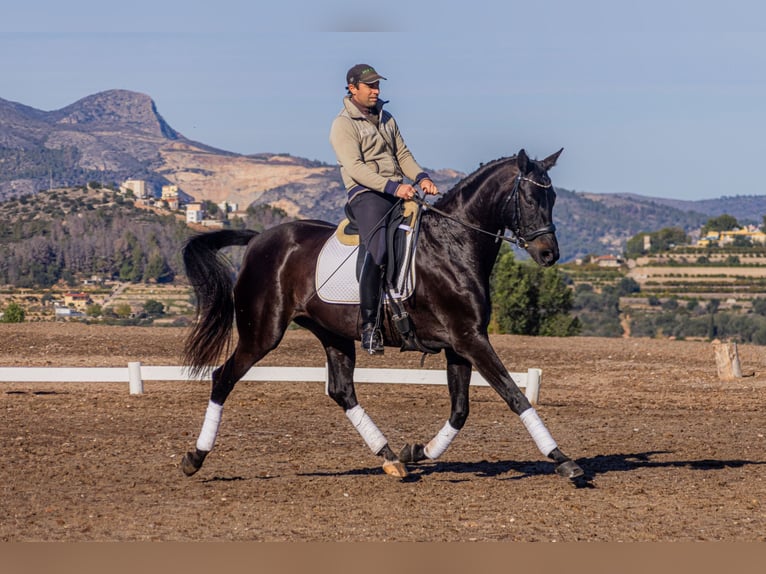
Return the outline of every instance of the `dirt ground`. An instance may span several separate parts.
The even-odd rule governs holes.
[[[210,391],[208,382],[146,382],[144,395],[129,395],[127,383],[0,383],[0,460],[0,541],[246,540],[251,541],[766,541],[766,348],[743,345],[738,350],[745,377],[729,383],[718,382],[712,344],[663,340],[495,336],[492,341],[509,370],[543,369],[538,411],[563,450],[578,461],[593,479],[576,485],[553,474],[553,465],[540,455],[518,419],[490,388],[472,388],[471,415],[465,428],[440,461],[410,467],[411,477],[403,481],[387,476],[320,383],[240,383],[227,403],[216,447],[198,474],[187,479],[178,468],[182,454],[195,445]],[[124,366],[137,359],[145,365],[178,365],[185,329],[113,327],[60,323],[0,324],[0,366]],[[449,413],[447,387],[361,384],[356,389],[361,403],[397,450],[406,442],[426,442],[441,428]],[[268,365],[323,366],[325,357],[318,343],[306,331],[289,331],[282,345],[260,364]],[[360,357],[359,366],[418,368],[420,355],[388,349],[383,357]],[[443,368],[443,355],[426,359],[425,368]]]

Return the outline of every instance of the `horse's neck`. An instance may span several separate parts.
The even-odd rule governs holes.
[[[502,241],[496,235],[504,233],[503,215],[510,190],[509,184],[516,175],[515,161],[511,158],[490,163],[468,180],[461,183],[446,196],[444,201],[435,205],[452,219],[448,221],[441,215],[432,212],[425,226],[433,240],[429,248],[440,250],[457,250],[461,252],[460,260],[471,266],[478,277],[488,278],[495,263]]]
[[[478,176],[456,192],[444,206],[444,211],[453,216],[493,234],[504,229],[502,217],[510,191],[505,191],[508,187],[508,182],[513,180],[516,174],[506,159],[497,165],[486,168],[486,172],[480,172]]]
[[[503,231],[501,225],[495,222],[495,217],[490,213],[498,210],[490,205],[486,206],[480,205],[476,197],[453,197],[451,202],[443,209],[439,208],[442,213],[432,211],[422,222],[424,234],[429,239],[418,248],[425,260],[432,260],[429,251],[433,249],[441,253],[446,253],[451,262],[457,265],[480,281],[487,280],[493,267],[502,242],[496,236]]]

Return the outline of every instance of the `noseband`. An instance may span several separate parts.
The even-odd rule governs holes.
[[[525,181],[543,189],[548,189],[552,187],[552,183],[542,184],[530,178],[522,176],[520,171],[515,180],[514,185],[504,205],[513,202],[514,206],[512,224],[509,228],[513,236],[507,240],[526,250],[530,242],[543,235],[555,232],[556,228],[552,222],[547,225],[532,232],[527,235],[523,235],[521,231],[521,209],[519,189],[521,181]]]

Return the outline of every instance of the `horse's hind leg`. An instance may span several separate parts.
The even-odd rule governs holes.
[[[384,435],[358,402],[355,392],[353,377],[355,362],[355,341],[331,333],[312,322],[304,320],[296,321],[311,330],[320,340],[325,349],[328,363],[328,394],[344,411],[349,420],[373,453],[383,458],[383,469],[387,474],[401,478],[406,477],[408,473],[404,465],[390,447]]]
[[[212,389],[202,428],[198,437],[195,451],[188,452],[182,459],[181,467],[186,476],[191,476],[200,469],[206,457],[213,448],[220,424],[224,403],[238,381],[266,352],[258,356],[244,350],[240,344],[224,364],[216,369],[212,375]]]

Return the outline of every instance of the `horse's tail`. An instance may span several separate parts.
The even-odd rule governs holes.
[[[200,375],[203,369],[218,359],[231,337],[234,315],[233,282],[233,271],[229,262],[219,251],[225,247],[246,245],[259,233],[251,230],[222,230],[194,235],[185,245],[182,251],[186,274],[196,294],[196,313],[197,319],[193,329],[186,339],[183,354],[183,363],[190,368],[193,375]]]

